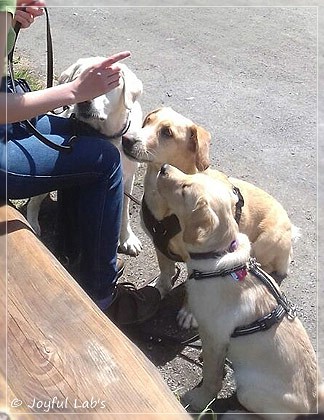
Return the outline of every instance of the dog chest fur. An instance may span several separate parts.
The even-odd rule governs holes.
[[[199,280],[191,279],[187,281],[188,303],[190,308],[198,322],[200,335],[203,341],[204,354],[215,348],[215,342],[218,346],[223,346],[234,368],[238,397],[241,404],[252,412],[278,412],[278,406],[281,412],[310,412],[316,410],[317,369],[315,352],[298,318],[289,321],[287,317],[267,331],[251,334],[247,336],[231,338],[230,336],[236,327],[249,324],[261,316],[266,314],[276,306],[276,302],[262,284],[258,284],[258,280],[249,275],[241,282],[236,282],[230,276]],[[212,357],[220,357],[216,353]],[[288,382],[285,378],[292,378]]]

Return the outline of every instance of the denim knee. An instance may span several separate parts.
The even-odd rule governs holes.
[[[103,146],[101,163],[103,172],[106,176],[106,179],[112,180],[113,178],[117,182],[121,180],[122,176],[121,157],[120,152],[116,146],[107,141],[104,147]]]

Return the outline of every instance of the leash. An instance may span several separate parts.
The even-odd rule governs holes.
[[[143,201],[141,201],[136,198],[131,194],[125,191],[124,190],[124,195],[125,195],[130,199],[136,204],[140,206],[141,206],[142,202]]]
[[[45,14],[46,18],[47,58],[47,88],[53,87],[53,49],[50,24],[48,12],[47,8],[44,7]],[[47,146],[58,151],[71,152],[72,150],[72,144],[64,145],[59,145],[55,143],[50,140],[37,130],[30,120],[26,119],[27,120],[22,121],[28,131],[36,137],[43,143]],[[14,44],[12,49],[8,57],[8,66],[9,74],[14,92],[17,93],[14,74],[13,65],[13,59],[14,51],[19,33],[21,28],[21,24],[17,21],[14,28],[16,34]],[[71,138],[68,143],[71,143],[75,138]]]

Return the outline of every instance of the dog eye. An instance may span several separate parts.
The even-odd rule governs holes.
[[[161,130],[161,134],[166,137],[172,137],[173,135],[173,133],[170,127],[163,127]]]

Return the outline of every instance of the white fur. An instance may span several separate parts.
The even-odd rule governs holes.
[[[108,136],[119,132],[123,128],[129,111],[131,124],[128,133],[134,134],[142,127],[142,110],[138,99],[142,93],[143,89],[142,83],[130,69],[124,64],[118,64],[122,68],[123,76],[123,83],[112,91],[93,100],[92,105],[98,114],[96,118],[88,119],[83,119],[94,128]],[[122,216],[122,223],[119,244],[119,250],[124,253],[134,256],[138,255],[142,248],[141,242],[132,231],[129,218],[129,198],[125,195]],[[132,161],[125,156],[121,146],[121,137],[111,140],[119,150],[121,154],[123,171],[124,187],[125,192],[132,193],[135,173],[138,167],[138,163]],[[100,61],[103,57],[91,57],[80,59],[63,72],[59,79],[59,83],[65,83],[74,79],[90,66]],[[40,235],[41,231],[38,219],[40,205],[47,194],[31,198],[27,206],[27,219],[36,233]],[[70,107],[62,116],[69,117],[73,111],[78,117],[78,105]],[[82,116],[79,117],[82,121]]]

